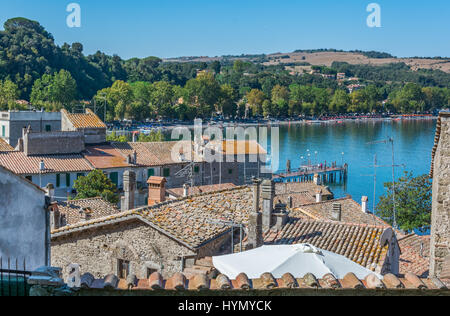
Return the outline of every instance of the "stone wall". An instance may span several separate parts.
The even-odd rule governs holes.
[[[439,143],[437,145],[434,158],[433,187],[432,221],[431,242],[430,275],[439,277],[443,268],[444,259],[450,255],[450,165],[450,113],[440,113],[440,121],[438,124]]]
[[[72,262],[80,265],[82,274],[88,272],[99,278],[104,277],[109,274],[118,274],[118,260],[125,260],[130,262],[130,274],[134,274],[139,278],[147,278],[147,269],[152,269],[161,272],[163,276],[169,276],[182,271],[182,264],[181,257],[196,255],[193,251],[138,220],[135,220],[114,225],[109,225],[102,228],[91,229],[52,239],[52,266],[65,267]],[[63,271],[64,280],[69,275],[66,267]]]
[[[12,120],[8,122],[9,135],[8,142],[12,147],[16,147],[18,143],[18,139],[22,137],[22,129],[25,127],[31,126],[31,129],[35,132],[45,132],[47,127],[49,127],[51,131],[61,131],[61,120]]]
[[[27,155],[36,155],[59,154],[76,154],[80,153],[85,149],[83,132],[48,132],[38,133],[32,132],[25,134],[23,142],[24,148],[24,153]]]

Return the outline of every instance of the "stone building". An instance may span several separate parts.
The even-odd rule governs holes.
[[[238,188],[169,201],[100,218],[79,221],[75,224],[56,228],[52,232],[52,266],[66,267],[70,263],[81,264],[81,271],[104,277],[111,273],[123,276],[134,274],[144,279],[157,270],[165,275],[183,271],[185,267],[192,265],[196,259],[217,254],[223,249],[230,246],[230,227],[226,226],[223,221],[233,221],[237,223],[246,223],[252,204],[252,190],[246,187]]]
[[[9,257],[14,264],[16,259],[21,263],[26,260],[26,267],[31,270],[36,269],[41,266],[48,265],[50,257],[50,237],[48,205],[48,201],[46,198],[46,192],[25,179],[0,166],[0,256],[3,260],[3,269]]]
[[[61,131],[61,113],[57,112],[31,111],[10,111],[6,112],[0,112],[0,137],[13,147],[17,146],[19,138],[22,138],[22,128],[30,126],[33,131],[41,133],[44,132],[50,132]]]
[[[432,156],[432,165],[431,176],[433,180],[432,215],[431,237],[430,274],[431,276],[450,278],[450,274],[443,276],[441,272],[450,270],[448,266],[450,263],[450,112],[441,112],[438,119],[435,143]]]

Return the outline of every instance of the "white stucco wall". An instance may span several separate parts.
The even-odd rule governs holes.
[[[14,263],[17,258],[20,264],[26,259],[27,270],[33,270],[41,266],[46,265],[46,222],[47,213],[45,209],[45,193],[19,177],[1,168],[0,169],[0,257],[3,257],[3,265],[9,256]]]

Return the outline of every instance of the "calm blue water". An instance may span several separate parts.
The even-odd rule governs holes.
[[[372,169],[375,154],[377,155],[378,165],[387,165],[388,167],[377,168],[376,203],[384,191],[383,183],[392,181],[392,154],[391,145],[383,144],[370,145],[366,143],[393,137],[395,142],[395,160],[398,165],[404,164],[405,167],[396,168],[396,177],[401,177],[404,171],[413,171],[414,175],[420,175],[429,173],[431,164],[431,153],[434,142],[436,120],[408,120],[404,121],[348,122],[341,124],[326,124],[314,125],[298,124],[287,126],[280,126],[280,169],[285,169],[287,159],[292,161],[291,168],[298,168],[302,163],[306,164],[309,149],[311,163],[332,162],[336,161],[339,165],[343,161],[349,164],[349,176],[346,186],[330,186],[336,197],[342,197],[349,193],[356,201],[361,202],[362,196],[369,196],[369,209],[373,208],[374,167]],[[305,157],[302,162],[301,156]]]

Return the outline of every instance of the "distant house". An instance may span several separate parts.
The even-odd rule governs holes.
[[[85,136],[85,144],[100,144],[106,142],[106,131],[107,127],[93,111],[89,109],[86,109],[86,113],[70,113],[66,110],[64,108],[61,112],[61,122],[63,131],[75,131],[82,132]]]
[[[33,270],[39,267],[48,265],[50,257],[50,234],[48,206],[46,198],[45,191],[25,179],[0,166],[0,256],[3,260],[3,268],[5,268],[6,260],[9,258],[14,265],[17,260],[22,268],[22,262],[25,261],[27,270]]]
[[[61,113],[57,112],[31,111],[4,111],[0,113],[0,137],[13,147],[16,148],[18,141],[22,136],[22,131],[24,127],[30,126],[33,131],[38,132],[61,131]]]

